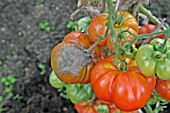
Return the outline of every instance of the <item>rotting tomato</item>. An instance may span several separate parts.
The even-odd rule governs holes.
[[[68,96],[72,103],[76,103],[77,104],[82,103],[88,100],[92,97],[93,93],[93,90],[90,83],[88,84],[67,84],[66,89],[67,96]]]
[[[156,74],[160,79],[165,80],[170,80],[170,65],[169,67],[170,61],[170,44],[168,41],[166,45],[166,50],[163,52],[161,52],[161,47],[164,42],[164,40],[158,38],[151,41],[150,44],[146,44],[140,47],[137,52],[136,57],[136,61],[139,68],[142,73],[147,76],[152,76]]]
[[[85,84],[90,82],[90,72],[94,64],[90,55],[81,49],[86,49],[90,47],[90,41],[87,35],[84,34],[79,32],[72,32],[65,36],[62,43],[60,43],[53,48],[51,55],[51,65],[53,70],[60,80],[66,83],[70,83],[71,84],[76,83],[80,83]]]
[[[99,98],[105,101],[112,102],[116,105],[115,106],[121,110],[126,111],[131,111],[136,110],[144,106],[148,100],[149,100],[151,91],[153,89],[153,85],[152,87],[150,86],[151,84],[148,80],[139,70],[137,66],[129,66],[127,71],[122,73],[112,61],[112,58],[109,62],[109,59],[105,58],[108,60],[104,60],[97,63],[93,68],[91,72],[91,83],[95,93],[97,96]]]
[[[156,90],[161,96],[169,101],[170,101],[170,80],[162,80],[158,78],[157,81],[156,86]]]
[[[92,43],[91,41],[89,46],[89,41],[90,41],[87,35],[83,33],[79,32],[74,32],[76,31],[72,32],[65,36],[62,42],[66,42],[73,43],[79,45],[85,49],[87,49],[94,44],[93,41]],[[92,57],[92,61],[95,63],[97,63],[99,61],[103,60],[106,56],[105,50],[103,46],[101,46],[97,45],[91,52]]]

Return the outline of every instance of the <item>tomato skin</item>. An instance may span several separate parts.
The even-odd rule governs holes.
[[[91,72],[91,83],[95,93],[97,96],[99,98],[105,101],[112,102],[116,105],[115,106],[121,110],[126,111],[131,111],[136,110],[144,106],[150,97],[151,89],[152,88],[148,88],[150,84],[146,78],[139,70],[137,66],[128,67],[130,68],[125,72],[120,72],[116,66],[110,61],[106,58],[108,60],[104,60],[97,63],[93,68]],[[135,105],[133,104],[134,102],[135,104]]]
[[[96,109],[94,107],[86,105],[85,103],[81,104],[74,104],[74,108],[76,109],[78,113],[98,113]]]
[[[106,25],[107,20],[108,22],[107,17],[108,19],[108,14],[106,13],[102,13],[104,14],[98,14],[93,18],[91,20],[89,25],[88,32],[93,42],[96,42],[99,38],[95,35],[104,36],[105,32],[107,28]],[[106,44],[106,41],[107,37],[109,37],[109,33],[108,35],[105,39],[101,41],[98,45],[103,46],[107,45]]]
[[[160,55],[164,56],[164,57],[160,59],[155,56],[156,53],[160,51],[157,50],[155,50],[156,45],[159,44],[163,44],[164,42],[164,40],[162,39],[155,39],[151,41],[150,44],[147,44],[140,47],[137,52],[136,57],[137,64],[140,70],[144,75],[148,76],[152,76],[156,74],[160,79],[165,80],[170,80],[170,66],[169,68],[170,60],[170,43],[168,42],[166,46],[167,48],[165,52],[166,53],[162,53],[160,52]]]
[[[51,85],[52,86],[55,88],[61,88],[66,84],[60,80],[55,74],[54,71],[52,71],[49,77],[49,82]]]
[[[123,15],[123,21],[122,19],[120,25],[116,24],[115,23],[115,28],[119,28],[125,26],[129,27],[127,28],[132,28],[137,34],[139,30],[138,27],[138,23],[136,19],[135,19],[133,15],[128,12],[118,12],[118,16]]]
[[[92,97],[93,93],[93,90],[90,83],[88,84],[68,84],[66,87],[66,91],[67,95],[71,101],[72,103],[76,103],[77,104],[82,103],[88,100]]]
[[[66,35],[62,41],[63,42],[67,42],[77,44],[85,49],[88,49],[90,46],[91,45],[90,40],[86,34],[80,32],[72,31],[72,32]]]
[[[118,16],[123,15],[123,20],[120,21],[122,22],[118,22],[114,25],[116,33],[117,34],[123,31],[128,29],[128,31],[136,35],[138,34],[138,24],[136,20],[133,16],[133,15],[128,12],[124,12],[124,16],[122,12],[118,12]],[[111,38],[112,37],[108,37],[106,43],[106,45],[110,51],[113,51],[114,49],[114,44]],[[129,33],[125,33],[123,34],[127,41],[130,42],[134,39],[134,36],[130,35]],[[126,40],[122,39],[121,45],[124,45],[125,41]],[[119,44],[120,43],[120,39],[118,39]]]
[[[104,60],[105,56],[106,58],[106,53],[104,47],[102,46],[97,45],[92,51],[93,59],[92,60],[95,64],[100,61],[103,60]],[[93,45],[93,44],[92,43],[92,45]]]
[[[97,109],[98,106],[101,105],[106,105],[108,107],[109,111],[109,113],[116,113],[117,108],[115,107],[113,103],[103,103],[103,101],[97,98],[98,99],[95,99],[92,105],[87,102],[89,101],[82,103],[78,104],[74,104],[74,108],[76,109],[78,113],[99,113]]]
[[[156,86],[156,90],[161,96],[169,101],[170,101],[170,80],[162,80],[158,78],[157,81]]]
[[[152,24],[146,24],[148,25],[141,26],[139,29],[139,34],[146,34],[151,33],[155,30],[156,26]]]
[[[148,34],[154,32],[154,31],[156,28],[156,26],[152,24],[146,24],[148,25],[144,25],[139,28],[139,34]],[[146,43],[148,44],[155,38],[162,38],[163,39],[165,35],[163,34],[160,34],[156,35],[156,36],[149,39]]]

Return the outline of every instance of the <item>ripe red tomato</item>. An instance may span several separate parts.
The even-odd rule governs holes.
[[[107,21],[108,15],[107,13],[102,13],[104,14],[98,14],[93,18],[91,20],[89,25],[88,32],[93,42],[96,42],[99,38],[95,35],[104,36],[105,32],[107,28],[106,23],[108,20]],[[108,36],[97,45],[105,46],[106,45],[106,41],[107,37],[111,36],[108,34]]]
[[[91,37],[93,42],[96,42],[99,38],[95,35],[104,36],[105,32],[107,28],[106,24],[108,20],[107,21],[108,17],[108,14],[104,13],[102,14],[98,14],[93,18],[91,20],[88,31],[90,36]],[[136,32],[134,33],[137,34],[138,32],[138,24],[136,20],[133,16],[133,15],[128,12],[123,12],[125,13],[119,12],[118,11],[118,16],[119,16],[123,15],[123,19],[119,20],[115,23],[114,27],[118,29],[115,31],[120,31],[120,29],[125,30],[126,27],[126,29],[129,28],[133,29],[133,32],[132,33]],[[110,37],[110,33],[108,33],[107,37],[99,43],[99,45],[104,46],[106,45],[107,38]]]
[[[81,103],[83,104],[74,104],[74,108],[76,109],[78,113],[98,113],[96,108],[92,105],[91,106],[85,103]]]
[[[125,111],[131,111],[136,110],[144,106],[150,97],[151,90],[153,87],[153,85],[151,89],[151,83],[149,83],[147,78],[140,72],[137,66],[132,66],[127,68],[129,69],[125,72],[123,72],[119,71],[117,67],[113,64],[112,60],[109,61],[108,59],[99,62],[94,66],[91,72],[91,80],[92,86],[97,97],[105,101],[113,102],[118,109]]]
[[[157,81],[156,86],[156,90],[161,96],[169,101],[170,101],[170,80],[162,80],[158,78]]]
[[[88,49],[89,48],[91,44],[90,40],[86,34],[79,32],[74,31],[66,35],[62,41],[63,42],[67,42],[76,44],[84,48],[84,49]]]
[[[152,24],[146,24],[148,25],[141,26],[139,29],[139,34],[148,34],[153,32],[156,28],[156,26]],[[154,38],[162,38],[163,39],[165,35],[163,34],[159,34],[154,37],[149,39],[146,43],[150,43]]]
[[[128,31],[136,35],[138,34],[138,24],[136,20],[133,16],[133,15],[128,12],[124,12],[124,15],[122,12],[118,12],[118,16],[123,15],[123,19],[118,21],[114,26],[117,34],[123,31],[128,29]],[[122,44],[120,45],[124,45],[125,41],[126,38],[126,41],[131,42],[134,38],[134,36],[133,36],[127,32],[123,34],[123,35],[125,39],[120,39],[120,36],[118,40],[116,40],[120,43]],[[106,43],[106,45],[110,51],[113,51],[114,49],[114,44],[111,38],[112,37],[108,37]],[[112,38],[114,38],[113,36]]]
[[[141,26],[139,29],[139,34],[146,34],[151,33],[155,30],[156,26],[152,24],[146,24],[148,25]]]

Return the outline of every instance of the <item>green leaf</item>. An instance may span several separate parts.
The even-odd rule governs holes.
[[[16,80],[12,75],[8,75],[7,78],[8,81],[12,84],[16,82]]]
[[[12,92],[12,88],[8,87],[6,87],[5,90],[5,92],[9,94],[10,93]]]
[[[0,96],[0,104],[2,102],[4,97],[2,96]]]
[[[2,77],[1,80],[2,83],[5,83],[7,81],[6,77]]]
[[[60,93],[60,96],[66,99],[69,99],[67,95],[68,94],[62,93]]]
[[[46,72],[46,70],[42,70],[40,73],[40,75],[44,75]]]
[[[11,92],[7,94],[11,97],[13,96],[13,93]]]
[[[2,65],[2,61],[0,61],[0,65]]]
[[[12,84],[8,81],[7,81],[3,84],[6,86],[8,86]]]
[[[41,70],[45,69],[45,65],[43,64],[39,64],[38,66]]]
[[[22,96],[21,96],[18,94],[14,96],[13,99],[18,100],[22,99],[24,97]]]
[[[39,24],[40,29],[44,29],[45,27],[46,26],[42,23]]]

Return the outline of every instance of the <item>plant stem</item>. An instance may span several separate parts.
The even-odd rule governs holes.
[[[96,41],[88,50],[87,48],[87,52],[91,52],[99,43],[99,42],[107,37],[109,30],[108,26],[106,30],[106,31],[104,35],[105,36],[98,36],[98,35],[96,36],[100,39],[98,41],[97,39],[97,43]]]
[[[168,37],[165,37],[165,41],[164,43],[165,43],[165,46],[166,44],[166,43],[168,39],[168,38],[170,35],[170,28],[167,29],[162,31],[150,33],[149,34],[145,34],[137,35],[133,34],[127,30],[126,30],[121,33],[127,32],[135,37],[134,40],[133,40],[128,44],[131,45],[136,41],[136,40],[144,38],[149,38],[154,35],[163,34],[164,34],[166,35],[164,36],[168,35],[166,36]]]
[[[147,103],[146,106],[147,113],[153,113],[153,111],[150,105]]]
[[[119,45],[117,41],[118,35],[117,35],[113,25],[114,25],[116,21],[114,20],[116,20],[117,10],[116,12],[113,6],[112,0],[107,0],[108,10],[108,28],[109,26],[112,41],[114,44],[114,51],[118,59],[121,61],[122,65],[122,71],[125,71],[127,69],[126,64],[124,60],[122,60],[121,55],[120,57],[118,46],[119,48],[118,44]]]
[[[146,8],[141,5],[139,8],[141,13],[147,16],[151,21],[157,25],[161,23],[155,16],[153,16],[151,12],[146,9]]]
[[[170,31],[166,31],[168,32],[165,32],[165,36],[164,40],[165,38],[164,43],[161,50],[162,50],[163,54],[165,52],[167,41],[168,43],[168,39],[170,35]],[[169,27],[169,29],[170,29],[170,28]]]

